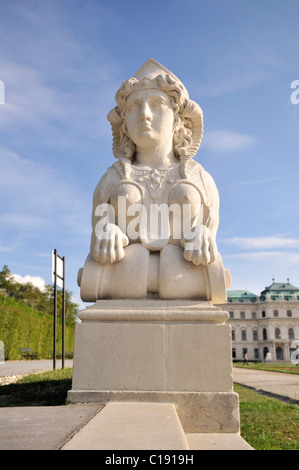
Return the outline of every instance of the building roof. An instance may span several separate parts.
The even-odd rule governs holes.
[[[237,301],[244,302],[248,301],[255,302],[258,298],[256,295],[246,290],[229,290],[231,291],[227,291],[227,300],[228,302]]]
[[[265,290],[261,292],[261,294],[269,292],[270,293],[289,293],[291,294],[299,292],[299,288],[292,285],[288,282],[289,280],[285,283],[277,283],[273,282],[269,287],[265,287]]]
[[[273,283],[269,286],[264,289],[259,296],[256,295],[246,290],[227,290],[227,302],[255,302],[259,300],[263,301],[268,299],[273,300],[277,300],[281,299],[288,300],[292,300],[294,295],[299,301],[299,288],[294,286],[289,283],[289,279],[284,283],[274,282],[273,278]]]
[[[273,283],[269,286],[264,289],[261,293],[261,300],[264,300],[267,294],[273,300],[282,296],[285,300],[290,300],[289,296],[293,296],[294,295],[299,296],[299,288],[294,286],[293,285],[289,283],[289,279],[284,283],[280,283],[274,282],[273,278]]]

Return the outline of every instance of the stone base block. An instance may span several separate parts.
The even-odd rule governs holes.
[[[228,392],[232,391],[232,376],[230,334],[230,326],[223,324],[216,325],[206,324],[123,322],[89,322],[76,325],[73,377],[72,388],[76,390],[108,390],[163,391]]]
[[[128,402],[161,403],[171,403],[175,405],[179,419],[183,428],[186,433],[237,433],[240,431],[239,424],[239,400],[238,395],[234,392],[229,393],[219,392],[153,392],[117,391],[69,390],[68,395],[68,401],[71,403],[87,403]]]
[[[112,301],[98,302],[80,314],[82,323],[76,325],[72,390],[68,393],[68,399],[73,402],[142,401],[175,403],[184,428],[188,432],[238,432],[239,428],[238,395],[233,392],[231,348],[231,327],[225,324],[227,313],[207,302],[174,302],[149,300],[137,303]]]

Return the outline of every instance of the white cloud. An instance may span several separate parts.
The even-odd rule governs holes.
[[[1,123],[2,127],[6,125],[8,127],[19,122],[25,125],[39,129],[45,124],[45,120],[65,118],[67,114],[66,111],[65,94],[56,90],[53,86],[48,85],[41,72],[32,66],[6,61],[4,59],[1,69],[1,75],[6,87],[6,101],[1,114]]]
[[[35,230],[38,228],[44,227],[50,223],[45,217],[38,217],[33,215],[21,213],[16,213],[12,212],[14,213],[0,214],[0,223],[3,227],[4,225],[21,230]]]
[[[271,278],[276,273],[280,275],[285,272],[287,276],[294,272],[297,274],[293,277],[299,278],[298,277],[299,253],[287,251],[255,251],[257,252],[252,252],[228,254],[222,257],[226,260],[227,267],[232,264],[235,268],[238,264],[240,269],[248,278],[260,276],[265,268],[271,268]]]
[[[245,134],[233,132],[225,130],[220,130],[216,131],[205,133],[205,144],[210,151],[217,152],[225,152],[243,150],[248,148],[253,145],[256,141],[255,137],[249,134]]]
[[[42,275],[49,283],[50,261],[41,259],[40,253],[51,253],[52,248],[58,248],[63,255],[68,258],[68,270],[67,274],[68,284],[75,276],[70,261],[76,253],[88,248],[91,230],[91,218],[92,188],[90,193],[83,189],[79,181],[56,170],[47,162],[37,162],[21,157],[16,153],[0,148],[0,198],[2,202],[0,210],[0,225],[1,229],[0,242],[0,255],[3,260],[2,264],[8,264],[10,269],[22,275],[33,274]]]
[[[223,247],[225,245],[233,247],[234,252],[223,254],[224,266],[231,270],[232,284],[231,289],[242,289],[246,288],[256,293],[261,292],[263,286],[271,284],[273,277],[279,282],[283,282],[290,278],[297,286],[299,273],[299,239],[289,237],[285,234],[275,234],[275,235],[259,237],[233,237],[221,240]]]
[[[275,250],[269,251],[261,251],[227,254],[223,255],[223,259],[224,267],[230,269],[232,281],[231,290],[240,289],[246,289],[257,294],[261,292],[265,286],[272,284],[273,277],[276,282],[286,282],[288,278],[293,285],[298,286],[299,268],[299,253]]]
[[[245,181],[240,181],[226,185],[222,186],[218,189],[224,190],[222,189],[229,189],[235,187],[241,186],[242,187],[246,185],[266,184],[286,179],[291,179],[295,178],[299,176],[299,172],[294,172],[292,173],[278,176],[274,177],[261,179]]]
[[[9,243],[1,241],[0,242],[0,252],[5,253],[13,252],[17,247],[19,244],[19,242]]]
[[[299,247],[299,239],[291,238],[287,238],[279,236],[267,236],[263,237],[247,237],[249,238],[243,237],[234,237],[221,241],[224,243],[232,245],[236,245],[242,248],[257,249],[268,249],[272,250],[278,248],[294,248]]]
[[[115,83],[121,67],[104,49],[102,44],[97,45],[97,63],[90,61],[82,44],[72,33],[65,30],[61,24],[57,24],[53,29],[44,31],[41,39],[37,42],[33,33],[26,38],[26,48],[19,57],[17,52],[1,58],[1,79],[5,83],[6,98],[0,114],[0,125],[2,130],[13,133],[14,136],[24,130],[29,130],[39,134],[48,145],[56,145],[69,147],[78,146],[87,137],[92,140],[97,139],[101,136],[111,136],[110,127],[106,118],[108,112],[113,105],[113,100],[116,90],[122,83]],[[9,32],[2,39],[4,52]],[[45,24],[48,18],[43,17]],[[53,19],[59,23],[59,18]],[[40,18],[36,14],[37,22]],[[39,28],[44,27],[41,22]]]
[[[22,158],[14,152],[0,148],[0,163],[1,167],[0,180],[0,196],[6,203],[2,210],[6,209],[0,216],[0,221],[3,229],[9,227],[13,229],[15,234],[24,230],[34,230],[47,227],[51,223],[59,224],[69,230],[76,230],[76,233],[86,233],[85,227],[89,225],[90,207],[89,198],[78,186],[78,182],[60,173],[47,164],[36,162],[28,159]]]
[[[37,276],[29,276],[31,275],[22,276],[18,274],[12,274],[13,277],[16,282],[22,284],[26,284],[30,283],[34,286],[38,288],[42,291],[46,290],[45,289],[46,284],[44,280],[41,277]]]

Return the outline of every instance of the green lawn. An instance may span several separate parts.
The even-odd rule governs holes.
[[[241,435],[255,450],[299,450],[299,408],[294,405],[289,405],[274,399],[266,397],[239,385],[235,385],[234,389],[239,394],[240,404]],[[24,377],[16,383],[0,386],[0,407],[25,406],[57,406],[66,404],[67,391],[71,389],[72,368],[52,371],[36,374],[31,374]]]
[[[68,368],[64,369],[59,369],[55,371],[51,371],[40,373],[26,375],[15,383],[7,385],[0,386],[0,407],[23,406],[55,406],[64,405],[66,401],[67,391],[71,389],[72,375],[72,368]]]
[[[239,385],[235,385],[234,390],[239,394],[240,408],[241,435],[255,450],[299,450],[299,408],[294,405],[286,404],[276,399],[269,398]]]

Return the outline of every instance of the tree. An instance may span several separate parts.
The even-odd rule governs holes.
[[[8,294],[8,296],[13,289],[14,285],[14,280],[12,275],[7,265],[4,265],[2,271],[0,271],[0,288],[5,290]]]
[[[5,304],[6,296],[14,297],[17,301],[21,302],[42,313],[46,314],[53,315],[54,311],[53,307],[54,301],[54,285],[46,285],[45,290],[42,291],[30,283],[23,284],[15,282],[15,281],[7,265],[4,265],[2,271],[0,271],[0,290],[3,295]],[[72,302],[72,293],[66,289],[65,294],[65,319],[66,323],[71,325],[76,322],[79,307],[76,303]],[[60,291],[58,289],[57,296],[57,313],[58,319],[62,314],[62,296]]]
[[[66,323],[70,324],[74,324],[76,321],[79,308],[77,304],[72,301],[72,293],[66,289],[65,292],[65,319]],[[47,296],[50,300],[49,306],[51,310],[49,313],[53,314],[54,292],[54,285],[46,285]],[[62,315],[62,292],[58,288],[57,295],[57,316],[59,319]]]

